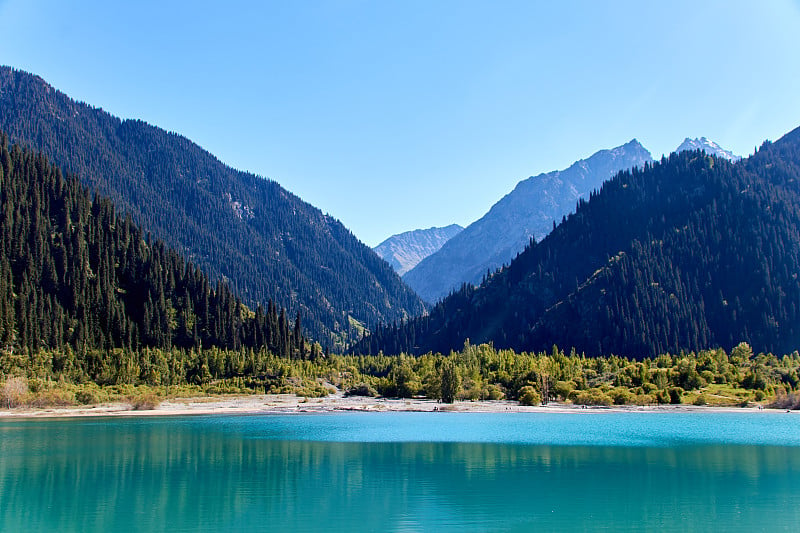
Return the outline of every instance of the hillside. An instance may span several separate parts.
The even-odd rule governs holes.
[[[284,358],[316,355],[317,346],[305,345],[300,318],[288,318],[285,310],[270,304],[250,312],[224,283],[212,284],[206,275],[160,241],[153,241],[127,217],[119,217],[110,200],[94,196],[74,178],[67,178],[43,156],[8,145],[4,134],[0,143],[0,197],[4,211],[0,224],[0,372],[7,374],[16,367],[48,375],[52,371],[64,372],[72,379],[108,383],[135,382],[151,370],[159,373],[168,384],[171,374],[185,376],[185,363],[173,349],[194,350],[205,348],[268,350]],[[143,360],[151,356],[159,360]]]
[[[743,340],[759,352],[788,353],[800,347],[800,218],[800,130],[796,130],[775,143],[765,143],[755,155],[736,164],[695,151],[682,152],[635,170],[618,173],[541,242],[530,246],[506,268],[491,277],[479,287],[465,286],[435,307],[428,316],[383,328],[356,346],[356,352],[445,352],[463,345],[465,339],[523,350],[542,350],[554,345],[592,355],[611,353],[639,357],[718,346],[728,350]]]
[[[435,227],[410,231],[391,236],[374,248],[375,252],[388,262],[395,270],[401,276],[417,265],[420,261],[439,250],[445,243],[464,229],[456,223],[448,226],[439,228]]]
[[[464,283],[478,284],[487,273],[511,261],[533,238],[540,240],[552,230],[555,223],[574,210],[578,199],[586,197],[619,170],[640,166],[652,159],[650,153],[635,139],[626,144],[610,150],[601,150],[586,159],[577,161],[567,169],[534,176],[519,182],[515,189],[500,200],[482,217],[450,240],[437,252],[424,259],[414,268],[403,276],[403,280],[426,301],[435,302]]]
[[[0,129],[7,132],[13,142],[41,151],[57,165],[78,175],[82,182],[96,192],[111,199],[121,212],[130,214],[134,222],[183,253],[214,280],[225,280],[247,305],[266,304],[270,299],[293,313],[300,312],[311,335],[324,343],[342,343],[360,331],[360,323],[367,326],[422,313],[424,305],[385,262],[337,221],[269,180],[230,168],[186,138],[136,120],[120,120],[99,109],[72,100],[36,76],[6,67],[0,67]]]

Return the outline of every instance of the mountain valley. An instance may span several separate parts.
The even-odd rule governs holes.
[[[385,262],[334,218],[309,205],[273,181],[232,169],[187,139],[137,120],[119,120],[100,109],[72,100],[33,74],[0,66],[0,129],[9,135],[10,141],[41,152],[64,171],[75,175],[94,192],[110,199],[121,213],[131,215],[133,221],[155,237],[163,240],[209,274],[213,281],[224,280],[249,306],[265,305],[270,301],[294,314],[300,312],[307,332],[324,344],[342,348],[368,327],[421,314],[425,308],[421,301]]]

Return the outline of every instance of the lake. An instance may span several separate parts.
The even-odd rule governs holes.
[[[0,531],[398,531],[797,531],[800,526],[800,414],[773,412],[589,412],[571,413],[354,413],[279,415],[0,420]]]

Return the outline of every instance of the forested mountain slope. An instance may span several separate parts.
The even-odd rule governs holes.
[[[133,221],[183,253],[216,280],[226,280],[247,304],[265,303],[270,299],[293,312],[299,311],[310,333],[324,343],[342,342],[360,329],[359,323],[368,325],[423,313],[423,304],[382,259],[337,221],[269,180],[230,168],[187,139],[136,120],[121,120],[93,107],[72,100],[36,76],[6,67],[0,67],[0,129],[8,133],[12,141],[41,151],[57,165],[78,175],[91,189],[111,199],[120,211],[131,214]]]
[[[125,372],[126,361],[118,360],[123,353],[133,358],[145,348],[154,348],[165,354],[174,348],[193,349],[217,347],[235,351],[243,348],[266,349],[285,357],[302,357],[309,355],[299,319],[290,317],[270,302],[266,309],[258,306],[254,312],[245,307],[224,283],[213,285],[205,274],[160,241],[153,241],[127,217],[118,216],[111,201],[92,195],[76,178],[64,179],[60,170],[50,164],[44,156],[21,150],[18,146],[8,147],[4,133],[0,145],[0,198],[2,205],[0,232],[0,363],[13,365],[13,353],[32,360],[18,367],[36,369],[32,361],[48,350],[58,354],[59,361],[40,361],[45,366],[77,365],[82,368],[77,374],[96,381],[115,381],[119,372]],[[102,372],[113,374],[101,379]]]
[[[546,350],[554,344],[591,355],[612,353],[638,357],[719,346],[728,350],[741,341],[749,342],[756,351],[787,353],[800,347],[800,130],[795,130],[774,144],[766,142],[754,156],[735,164],[698,151],[675,154],[640,169],[620,173],[607,183],[543,241],[529,246],[517,259],[476,288],[466,285],[435,307],[428,316],[383,328],[354,347],[361,352],[406,352],[447,351],[462,346],[465,339],[523,350]]]
[[[510,262],[534,238],[540,240],[552,230],[555,223],[574,210],[578,200],[586,197],[620,170],[638,167],[652,160],[651,154],[634,139],[624,145],[612,149],[600,150],[589,157],[574,163],[567,169],[542,174],[520,181],[512,191],[494,204],[488,212],[442,246],[440,250],[426,258],[403,276],[403,280],[428,302],[435,302],[459,287],[463,283],[478,284],[486,273]]]

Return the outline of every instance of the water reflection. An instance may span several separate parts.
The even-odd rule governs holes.
[[[482,443],[313,442],[252,438],[251,428],[199,419],[131,419],[98,421],[0,422],[0,530],[96,531],[125,530],[217,531],[222,530],[338,531],[559,530],[793,530],[800,518],[800,497],[795,490],[800,469],[800,447],[699,445],[671,447],[565,446]],[[264,418],[260,423],[289,424],[290,420]]]

